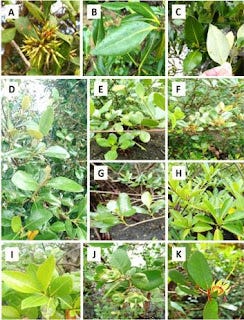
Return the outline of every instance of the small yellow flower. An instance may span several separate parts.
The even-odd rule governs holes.
[[[232,207],[232,209],[231,207],[228,211],[228,214],[233,214],[236,210],[236,209]]]
[[[224,279],[222,279],[220,280],[215,283],[215,281],[214,280],[211,286],[210,292],[212,293],[217,292],[218,297],[219,296],[224,294],[227,295],[229,293],[230,289],[230,283]]]

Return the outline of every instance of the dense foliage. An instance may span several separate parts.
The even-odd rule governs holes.
[[[101,19],[89,20],[85,22],[83,34],[84,62],[84,74],[89,75],[141,75],[145,76],[156,75],[164,75],[164,53],[165,47],[164,24],[164,8],[161,1],[126,2],[118,1],[101,3],[102,12]],[[84,1],[84,12],[86,12],[88,3],[99,3],[95,2]]]
[[[110,243],[104,244],[89,244],[89,248],[101,246],[101,263],[95,262],[87,262],[85,247],[84,266],[84,319],[136,319],[140,318],[147,319],[164,319],[164,313],[163,303],[164,297],[164,290],[163,286],[164,280],[163,274],[164,264],[164,248],[161,243],[143,244],[123,244],[119,245]]]
[[[242,290],[244,283],[244,278],[242,273],[243,265],[243,244],[188,244],[181,243],[174,246],[186,247],[186,262],[176,262],[169,259],[169,319],[242,319],[244,315],[243,308]],[[171,247],[170,249],[170,258],[171,256]]]
[[[135,151],[137,157],[134,159],[140,159],[138,157],[158,159],[150,146],[155,142],[151,140],[156,139],[162,154],[161,159],[164,155],[164,143],[162,133],[164,136],[165,119],[164,80],[146,80],[112,80],[108,81],[108,95],[103,97],[92,97],[90,104],[90,114],[91,146],[92,160],[100,157],[101,151],[95,149],[94,142],[106,151],[103,157],[107,160],[114,160],[122,157],[124,152],[128,150],[127,158],[130,158],[130,152]],[[142,155],[138,155],[138,148]]]
[[[79,14],[80,6],[79,1],[70,1],[64,0],[60,2],[55,0],[48,1],[17,1],[19,8],[19,17],[16,19],[11,19],[11,14],[8,19],[4,18],[2,34],[2,42],[4,46],[4,53],[2,59],[2,73],[10,75],[16,74],[21,75],[44,75],[51,74],[55,75],[66,74],[80,74],[79,67],[80,63],[79,58]],[[4,1],[5,5],[12,3],[14,1]],[[5,15],[9,12],[7,8]],[[3,6],[3,10],[8,7]]]
[[[244,96],[243,98],[244,82],[242,79],[217,79],[212,80],[208,79],[200,80],[185,79],[186,89],[186,95],[183,97],[172,96],[171,86],[172,82],[170,80],[169,95],[169,105],[168,109],[169,113],[169,127],[168,131],[169,137],[169,158],[176,159],[243,159],[244,155],[244,139],[243,135],[244,125]]]
[[[84,239],[86,235],[86,112],[86,82],[79,80],[62,80],[28,81],[16,80],[11,82],[6,81],[2,83],[8,91],[9,85],[16,87],[17,95],[5,94],[2,100],[3,110],[2,128],[3,138],[2,142],[3,158],[2,181],[2,215],[3,239],[37,239],[41,240],[56,239]]]
[[[244,75],[244,62],[243,58],[244,36],[244,20],[243,16],[244,4],[240,1],[198,1],[190,2],[186,3],[186,20],[170,19],[169,24],[169,75],[197,75],[201,72],[205,71],[217,65],[222,65],[227,61],[231,64],[233,75]],[[169,10],[169,17],[171,17],[172,5],[170,1]],[[172,4],[182,4],[179,1]]]
[[[45,248],[41,245],[27,245],[12,244],[15,248],[19,250],[19,261],[9,263],[3,261],[3,268],[2,277],[3,281],[2,290],[2,319],[57,319],[75,319],[80,315],[80,253],[79,246],[70,244],[66,245],[60,245],[48,244]]]

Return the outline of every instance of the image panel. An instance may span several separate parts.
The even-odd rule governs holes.
[[[197,244],[195,243],[187,244],[179,243],[169,244],[168,250],[169,254],[168,267],[168,297],[169,319],[243,319],[244,315],[244,304],[242,294],[244,287],[244,281],[243,276],[239,276],[243,273],[244,245],[240,243]]]
[[[244,163],[186,163],[182,164],[174,163],[169,163],[169,200],[168,204],[169,208],[169,239],[178,240],[235,240],[244,241]]]
[[[2,99],[2,234],[2,240],[55,240],[86,239],[86,139],[86,80],[34,80],[2,80],[2,87],[4,93]]]
[[[129,163],[91,163],[90,208],[90,220],[91,230],[90,234],[91,240],[160,240],[164,239],[165,229],[164,231],[165,209],[165,173],[164,164],[160,163],[139,163],[135,164]]]
[[[46,75],[80,75],[80,2],[79,0],[71,1],[51,1],[47,0],[39,1],[19,1],[11,0],[9,1],[3,1],[2,9],[2,32],[1,30],[3,48],[2,61],[2,75],[39,75],[37,76]]]
[[[135,2],[105,1],[83,1],[83,74],[89,76],[161,76],[165,75],[165,28],[164,24],[165,16],[165,6],[164,1],[141,1]]]
[[[229,79],[181,79],[176,81],[172,80],[169,81],[168,130],[168,149],[169,159],[196,160],[202,159],[217,160],[239,160],[244,159],[244,97],[243,93],[244,87],[244,80],[235,78]]]
[[[2,247],[2,302],[2,319],[78,319],[80,316],[80,244],[56,244],[52,243],[26,244],[22,244],[13,242],[10,244],[4,244]]]
[[[244,62],[243,58],[244,42],[244,19],[243,12],[244,6],[243,1],[168,1],[169,18],[168,37],[168,76],[223,76],[227,77],[232,76],[244,76]]]
[[[109,242],[105,243],[83,244],[84,257],[83,294],[84,298],[83,309],[84,312],[83,319],[165,319],[164,310],[164,279],[165,247],[163,243],[112,243]]]
[[[164,86],[164,80],[154,79],[137,80],[121,79],[91,81],[90,118],[90,159],[97,160],[163,160],[165,157],[165,109]]]

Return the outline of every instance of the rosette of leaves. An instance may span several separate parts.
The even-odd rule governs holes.
[[[163,20],[164,10],[162,6],[151,6],[147,3],[143,2],[114,2],[108,3],[106,2],[101,4],[102,10],[102,14],[101,19],[94,20],[91,30],[85,26],[83,39],[84,41],[84,51],[85,73],[88,75],[127,75],[131,74],[140,75],[164,75],[164,54],[165,42]],[[95,47],[90,47],[91,39]],[[94,58],[90,65],[92,55]],[[115,19],[111,19],[114,15]]]
[[[80,310],[80,281],[79,272],[66,273],[60,274],[56,265],[56,261],[53,255],[50,255],[41,265],[31,264],[27,267],[25,271],[13,270],[4,270],[2,273],[3,286],[2,297],[3,302],[2,309],[2,319],[19,319],[24,318],[35,319],[42,318],[49,319],[53,318],[57,319],[72,318],[74,319],[79,316]]]

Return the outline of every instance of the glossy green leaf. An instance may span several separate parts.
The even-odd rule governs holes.
[[[40,287],[36,281],[29,275],[26,273],[18,271],[12,271],[4,270],[2,273],[2,278],[5,284],[10,288],[16,291],[24,293],[33,293],[40,292]]]
[[[243,219],[244,219],[244,211],[237,211],[233,213],[228,215],[225,219],[225,223],[228,222],[233,221],[237,221]]]
[[[28,297],[21,301],[21,309],[24,309],[31,308],[44,305],[48,303],[49,299],[47,296],[40,294],[36,295],[33,295],[29,297]]]
[[[18,233],[21,229],[22,228],[22,224],[21,217],[19,216],[14,216],[11,221],[11,227],[14,233]]]
[[[26,220],[26,227],[27,229],[32,231],[34,230],[38,230],[46,223],[52,218],[53,214],[48,210],[44,208],[40,208],[33,205],[31,212],[29,216]]]
[[[223,240],[223,234],[221,230],[217,228],[214,233],[214,237],[213,240]]]
[[[149,271],[144,271],[133,274],[131,278],[133,285],[142,290],[149,291],[150,291],[158,287],[163,284],[164,281],[161,274],[161,271],[157,270],[147,270]]]
[[[185,73],[189,73],[190,72],[200,64],[202,60],[202,56],[201,52],[197,51],[192,51],[194,52],[189,52],[185,58],[183,62],[183,69]]]
[[[187,269],[189,274],[198,286],[199,285],[202,289],[206,290],[211,287],[213,280],[210,268],[207,262],[207,261],[202,253],[198,251],[195,251],[190,257],[187,262]]]
[[[15,37],[16,32],[16,28],[10,28],[2,30],[1,36],[2,36],[1,40],[3,44],[11,42]]]
[[[185,30],[184,28],[185,34],[185,40],[189,48],[199,48],[204,41],[204,31],[203,27],[199,21],[194,17],[190,16],[188,16],[185,21]]]
[[[37,273],[37,277],[40,283],[41,283],[45,293],[51,281],[55,268],[55,259],[53,255],[50,255],[47,260],[44,261],[38,268]]]
[[[120,193],[117,201],[119,210],[119,215],[129,217],[127,216],[131,216],[136,213],[136,209],[133,208],[131,204],[130,197],[125,193]]]
[[[153,101],[155,104],[156,105],[162,109],[164,110],[165,108],[165,100],[164,95],[160,94],[162,93],[154,92],[153,95]]]
[[[71,293],[73,285],[72,277],[70,276],[63,275],[56,278],[51,282],[50,287],[50,292],[51,296],[65,296]]]
[[[148,119],[146,118],[142,120],[141,125],[143,126],[150,127],[154,127],[158,126],[159,122],[155,120],[151,119]]]
[[[212,229],[213,227],[207,223],[201,222],[197,222],[192,229],[193,232],[204,232]]]
[[[40,130],[43,134],[45,136],[47,135],[52,127],[52,126],[54,119],[54,111],[52,107],[48,107],[41,115],[39,123],[39,126]]]
[[[207,39],[207,50],[209,55],[212,60],[221,65],[224,64],[227,60],[230,50],[229,43],[224,33],[215,26],[211,24],[210,25],[208,30]]]
[[[3,319],[20,319],[20,314],[19,312],[15,307],[11,306],[7,306],[3,305],[2,308],[2,315]]]
[[[93,21],[93,30],[92,34],[93,40],[95,45],[103,40],[105,36],[105,29],[103,23],[103,19],[101,16],[101,19],[97,19]]]
[[[121,273],[125,274],[131,267],[131,262],[126,251],[122,249],[118,248],[115,252],[114,251],[110,258],[110,262],[111,266],[118,269]]]
[[[45,156],[53,158],[62,159],[68,159],[70,156],[66,149],[63,148],[59,146],[52,146],[48,148],[44,153]]]
[[[217,303],[216,299],[212,298],[211,300],[207,301],[207,302],[204,307],[203,314],[203,319],[219,319],[218,314],[218,301]]]
[[[27,37],[34,37],[35,39],[39,39],[38,35],[35,29],[30,21],[28,17],[19,17],[19,18],[15,20],[15,26],[18,32],[22,34]]]
[[[40,8],[36,5],[33,3],[26,1],[24,3],[25,6],[35,19],[36,18],[39,22],[43,22],[44,20],[44,15]]]
[[[238,236],[244,237],[243,236],[243,226],[241,222],[242,221],[235,221],[237,222],[228,223],[224,223],[222,226],[222,228]]]
[[[183,274],[176,270],[170,270],[169,272],[169,276],[172,281],[178,284],[185,285],[186,285],[187,281],[186,283],[186,278]]]
[[[118,156],[118,154],[116,150],[111,150],[107,152],[107,154],[106,152],[104,156],[105,160],[116,160]]]
[[[47,185],[55,189],[64,191],[73,192],[81,192],[85,189],[83,187],[74,181],[65,177],[57,177],[50,180]]]
[[[14,185],[20,189],[26,191],[35,191],[37,190],[39,185],[38,184],[31,175],[25,172],[26,171],[18,170],[20,171],[16,171],[11,180]]]
[[[151,8],[148,4],[149,3],[137,2],[127,2],[126,5],[129,9],[130,8],[136,12],[140,14],[146,18],[152,19],[153,20],[159,23],[157,16],[156,16]]]
[[[106,55],[104,56],[122,55],[126,54],[130,52],[139,46],[146,37],[155,27],[147,23],[140,21],[135,21],[123,24],[115,29],[109,32],[105,37],[96,47],[92,52],[93,55]]]

